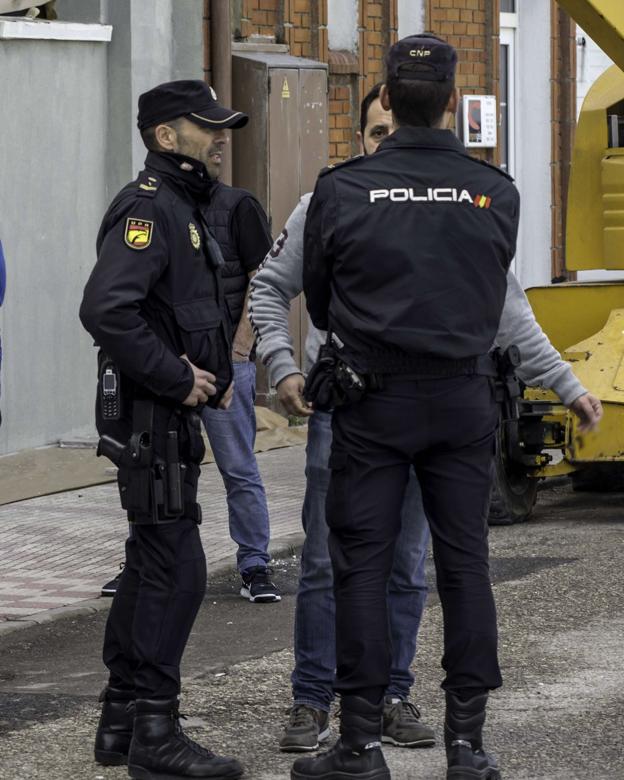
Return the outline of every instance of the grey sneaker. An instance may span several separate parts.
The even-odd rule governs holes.
[[[330,733],[329,722],[329,713],[304,704],[295,704],[290,711],[290,716],[279,744],[279,749],[283,752],[307,752],[317,750],[322,742],[328,739]]]
[[[420,721],[420,712],[414,704],[397,698],[386,697],[384,704],[382,742],[392,744],[396,746],[413,748],[430,747],[435,744],[435,735],[433,729]]]

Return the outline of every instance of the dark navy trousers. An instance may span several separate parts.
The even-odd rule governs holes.
[[[441,379],[417,379],[394,376],[384,378],[384,389],[370,393],[363,401],[336,409],[333,416],[333,440],[330,467],[332,471],[327,501],[327,515],[336,604],[337,692],[361,694],[377,702],[390,681],[391,655],[387,609],[387,587],[401,522],[401,508],[411,467],[415,469],[422,491],[424,508],[430,525],[439,594],[444,614],[444,689],[456,692],[475,692],[498,688],[502,683],[497,656],[496,612],[489,578],[487,514],[498,412],[492,380],[475,374]]]
[[[150,515],[141,516],[135,513],[126,547],[125,567],[111,607],[104,636],[103,659],[110,672],[110,686],[135,691],[137,698],[172,698],[180,693],[180,662],[194,622],[206,590],[206,562],[196,519],[185,514],[176,520],[154,524]],[[167,430],[179,425],[179,459],[186,464],[184,483],[184,498],[188,507],[195,507],[201,459],[204,451],[199,419],[187,411],[177,420],[170,410],[157,406],[154,410],[153,446],[155,455],[164,457]],[[125,479],[120,470],[120,484]]]

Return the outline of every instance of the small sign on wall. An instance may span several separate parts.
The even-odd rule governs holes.
[[[497,144],[497,109],[495,96],[489,95],[465,95],[462,99],[462,105],[460,114],[461,126],[461,136],[465,147],[495,148]]]

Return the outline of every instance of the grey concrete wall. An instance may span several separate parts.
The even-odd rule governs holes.
[[[161,82],[179,79],[203,79],[203,0],[56,0],[60,20],[109,24],[113,26],[113,36],[108,53],[108,96],[110,111],[108,119],[107,144],[109,164],[107,170],[107,192],[111,197],[142,168],[145,152],[136,128],[137,101],[140,94]]]
[[[122,3],[103,1],[102,21],[113,26],[113,37],[109,51],[109,98],[110,110],[108,135],[111,166],[109,170],[108,187],[111,196],[143,167],[145,151],[136,127],[138,96],[159,83],[177,79],[203,79],[203,35],[202,30],[203,0],[126,0]]]
[[[101,218],[114,194],[142,168],[145,153],[136,126],[137,96],[161,81],[203,77],[202,0],[58,0],[57,6],[61,20],[113,25],[111,44],[33,40],[0,40],[0,105],[2,109],[2,141],[0,145],[0,231],[8,266],[7,298],[0,314],[3,348],[0,455],[94,431],[95,352],[77,317],[82,290],[95,260],[95,239]]]
[[[59,21],[71,21],[83,23],[101,23],[105,20],[103,16],[104,12],[103,0],[57,0],[56,5]]]
[[[95,358],[90,339],[79,324],[77,315],[82,288],[94,261],[94,239],[106,204],[104,152],[107,110],[106,87],[106,44],[1,40],[0,45],[0,103],[2,110],[2,141],[0,151],[0,231],[8,267],[7,295],[0,316],[4,355],[2,393],[3,424],[0,430],[0,454],[53,442],[62,437],[92,428]]]

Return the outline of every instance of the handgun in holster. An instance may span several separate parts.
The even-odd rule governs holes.
[[[336,358],[334,350],[327,343],[320,347],[317,359],[307,375],[303,391],[303,397],[317,409],[323,411],[328,411],[335,407],[335,380]]]
[[[305,399],[313,404],[314,408],[323,411],[328,411],[334,408],[359,402],[365,397],[370,387],[368,377],[360,373],[347,363],[340,354],[339,350],[343,345],[336,335],[332,333],[325,344],[321,346],[317,360],[307,376],[303,393]]]
[[[106,455],[119,469],[118,480],[122,507],[126,510],[130,521],[140,523],[152,523],[169,522],[180,517],[185,510],[184,491],[184,477],[186,466],[180,462],[177,430],[168,430],[165,447],[165,458],[155,456],[153,448],[153,425],[154,403],[146,400],[135,400],[133,412],[133,432],[125,445],[104,434],[100,439],[97,456]]]
[[[522,394],[520,381],[515,373],[517,368],[521,363],[521,353],[517,346],[511,345],[505,350],[498,348],[492,352],[498,375],[496,382],[496,401],[501,405],[502,419],[514,419],[517,415],[517,400]]]

